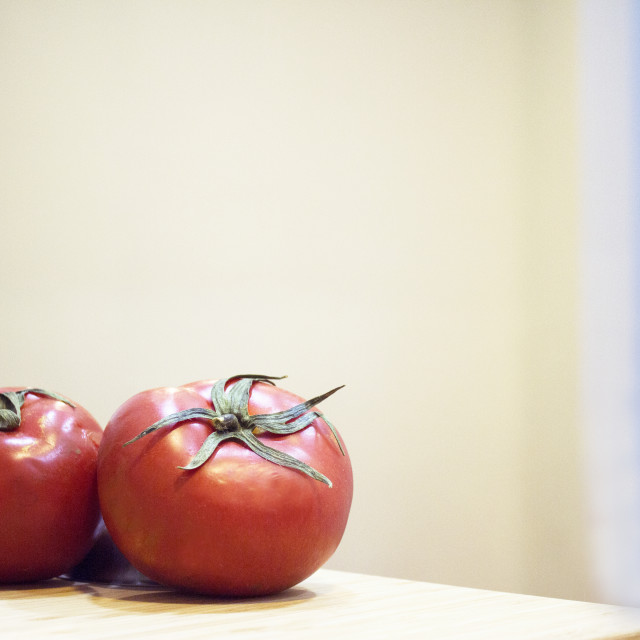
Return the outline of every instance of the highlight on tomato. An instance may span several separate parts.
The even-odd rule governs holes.
[[[23,583],[47,579],[60,575],[78,563],[90,549],[100,516],[97,488],[97,456],[103,430],[87,410],[59,394],[36,388],[0,388],[0,539],[3,543],[0,558],[0,583]]]
[[[252,374],[148,390],[135,395],[118,408],[105,429],[98,460],[98,484],[103,520],[117,548],[140,573],[157,582],[176,589],[212,595],[244,597],[271,594],[290,588],[315,572],[334,553],[345,531],[353,493],[352,467],[339,432],[315,406],[336,392],[340,387],[308,401],[275,385],[276,377]]]

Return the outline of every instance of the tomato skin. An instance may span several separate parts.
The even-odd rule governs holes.
[[[204,421],[183,422],[171,427],[164,427],[127,446],[122,446],[160,418],[190,408],[212,408],[210,397],[213,381],[201,381],[180,387],[154,389],[137,394],[118,409],[106,427],[98,461],[98,483],[103,519],[116,545],[135,568],[151,579],[177,589],[221,596],[254,596],[278,592],[297,584],[317,570],[335,551],[345,530],[353,492],[352,470],[347,452],[343,456],[333,435],[321,418],[297,433],[286,435],[258,434],[263,443],[291,454],[332,479],[332,488],[296,470],[285,468],[260,458],[241,442],[225,440],[203,466],[192,470],[178,469],[189,462],[213,428]],[[299,396],[259,381],[252,386],[248,407],[251,415],[285,410],[303,401]]]
[[[90,549],[99,519],[99,506],[97,494],[97,454],[102,435],[102,428],[84,408],[76,404],[74,408],[60,401],[28,393],[22,406],[20,427],[13,431],[0,431],[0,539],[4,548],[0,558],[0,583],[13,583],[39,581],[60,575],[79,562]],[[19,390],[14,387],[0,388],[0,393]]]

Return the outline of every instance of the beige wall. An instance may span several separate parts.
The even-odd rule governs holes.
[[[2,384],[47,385],[84,403],[104,423],[120,403],[138,390],[249,371],[289,375],[288,388],[309,396],[341,383],[348,385],[324,407],[347,441],[355,470],[355,498],[348,531],[329,567],[439,582],[576,597],[585,597],[575,432],[574,253],[572,2],[485,1],[375,2],[11,2],[1,1],[0,202],[2,219],[0,349]]]
[[[525,540],[525,571],[528,591],[562,597],[566,594],[579,599],[598,599],[587,553],[589,532],[586,527],[584,479],[587,472],[582,457],[584,446],[580,414],[579,375],[581,338],[577,329],[581,276],[579,269],[581,224],[578,214],[580,202],[580,106],[577,98],[581,71],[578,65],[578,3],[546,1],[526,4],[527,46],[525,102],[526,120],[524,173],[525,179],[523,266],[524,406],[525,428],[521,443],[523,491],[522,497],[527,521]]]

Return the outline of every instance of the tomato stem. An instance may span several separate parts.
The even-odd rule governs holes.
[[[28,393],[46,397],[60,401],[70,406],[75,408],[74,404],[58,394],[37,388],[27,388],[20,391],[11,391],[0,393],[0,431],[10,432],[15,430],[20,426],[21,420],[21,408]]]
[[[213,429],[196,454],[187,465],[178,468],[185,470],[193,470],[203,465],[213,455],[219,444],[228,439],[234,439],[241,442],[262,458],[278,465],[298,470],[331,487],[332,483],[328,478],[309,465],[285,453],[267,446],[254,435],[255,430],[285,435],[297,432],[305,428],[318,418],[323,419],[333,434],[341,454],[345,454],[334,426],[320,413],[310,409],[343,387],[342,386],[283,411],[270,414],[249,415],[248,404],[252,384],[257,381],[261,381],[273,384],[272,380],[282,379],[278,377],[249,374],[251,375],[234,376],[217,381],[212,387],[211,394],[213,409],[197,408],[189,409],[172,414],[158,421],[127,442],[123,446],[129,445],[152,432],[163,427],[190,420],[201,419],[208,421]],[[225,387],[230,381],[239,379],[228,392]]]

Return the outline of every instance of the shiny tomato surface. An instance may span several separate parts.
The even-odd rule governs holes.
[[[75,403],[73,407],[58,400],[27,392],[21,411],[20,425],[14,431],[0,431],[0,539],[2,546],[0,557],[0,582],[7,583],[38,581],[60,575],[79,562],[90,549],[99,519],[96,473],[97,469],[97,454],[102,435],[102,428],[85,409]],[[19,390],[15,388],[0,388],[0,393]]]
[[[345,447],[343,456],[336,439],[321,417],[299,432],[286,435],[256,434],[264,444],[292,455],[318,470],[332,480],[332,488],[296,470],[262,459],[241,442],[225,440],[209,460],[197,469],[186,470],[177,468],[187,464],[213,429],[205,420],[193,420],[162,428],[129,445],[125,444],[155,422],[175,412],[193,408],[212,408],[211,381],[202,381],[175,388],[159,388],[136,394],[118,409],[106,427],[98,461],[98,482],[103,519],[116,545],[135,568],[152,580],[183,590],[223,596],[249,596],[273,593],[289,588],[312,574],[334,553],[345,530],[353,492],[351,464]],[[262,382],[252,384],[248,406],[250,415],[279,412],[301,403],[303,399],[278,387]]]

